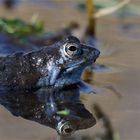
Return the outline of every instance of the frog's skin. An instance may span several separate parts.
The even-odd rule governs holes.
[[[30,52],[23,53],[17,53],[1,58],[0,59],[0,88],[17,89],[29,89],[36,88],[53,86],[54,87],[60,87],[80,82],[80,80],[81,74],[85,67],[93,63],[99,55],[99,51],[96,48],[82,44],[80,42],[76,37],[70,36],[63,40],[53,45],[41,48],[41,49]]]

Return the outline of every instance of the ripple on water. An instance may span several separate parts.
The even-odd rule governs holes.
[[[85,73],[88,72],[92,73],[97,72],[101,72],[114,73],[122,71],[123,70],[118,67],[119,66],[114,67],[116,66],[113,66],[105,64],[96,64],[92,65],[88,67],[85,69]]]

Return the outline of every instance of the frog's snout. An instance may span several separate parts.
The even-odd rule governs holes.
[[[94,48],[92,48],[93,54],[93,55],[95,59],[99,57],[100,53],[100,51],[98,49]]]
[[[95,62],[98,57],[99,57],[100,53],[100,52],[97,48],[91,47],[90,46],[89,54],[88,55],[90,59],[90,60]]]
[[[59,122],[57,127],[57,131],[59,135],[64,136],[69,136],[73,134],[76,130],[74,126],[68,121],[64,122]]]

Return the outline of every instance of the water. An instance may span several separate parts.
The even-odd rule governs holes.
[[[93,78],[92,82],[95,86],[102,87],[106,85],[111,85],[115,90],[121,94],[121,98],[118,98],[114,92],[106,88],[96,95],[91,94],[89,95],[82,95],[81,98],[87,109],[94,113],[92,110],[92,104],[98,104],[102,109],[110,118],[114,128],[116,132],[118,132],[121,140],[139,140],[140,138],[139,130],[140,130],[139,118],[140,112],[139,110],[140,106],[139,102],[140,98],[139,92],[140,74],[139,75],[140,67],[140,63],[139,46],[140,42],[139,38],[140,34],[139,25],[140,27],[140,22],[139,17],[135,16],[131,17],[127,17],[122,20],[121,18],[112,16],[107,16],[98,20],[97,25],[97,38],[100,43],[100,47],[103,53],[96,63],[103,64],[109,66],[110,70],[106,70],[101,72],[97,71],[93,74]],[[33,13],[39,13],[41,19],[45,20],[46,30],[53,31],[64,26],[70,24],[68,23],[72,21],[76,21],[81,24],[81,29],[85,27],[86,23],[86,14],[80,12],[74,9],[74,8],[70,1],[71,7],[64,0],[62,6],[58,1],[57,3],[59,6],[54,9],[48,9],[43,6],[43,8],[39,8],[38,5],[32,5],[34,4],[26,5],[26,3],[21,5],[11,12],[4,11],[4,9],[0,7],[0,15],[9,17],[10,16],[16,15],[17,17],[21,17],[26,20],[30,19]],[[15,117],[8,112],[5,108],[1,106],[0,109],[0,139],[7,140],[20,140],[24,139],[29,140],[41,140],[45,139],[52,140],[57,138],[57,134],[54,130],[31,121],[26,120],[20,117]],[[86,134],[90,135],[90,136],[99,132],[103,129],[100,121],[99,120],[96,125],[92,128],[80,131],[74,135],[79,136]],[[125,25],[131,25],[131,28],[125,28],[125,30],[121,27]],[[78,30],[76,35],[80,36]],[[135,2],[140,3],[134,0],[133,2],[135,5]],[[25,15],[23,18],[23,14]],[[80,33],[83,31],[81,30]]]

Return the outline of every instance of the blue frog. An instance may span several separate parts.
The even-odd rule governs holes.
[[[23,51],[23,47],[21,53],[18,49],[18,53],[15,49],[14,53],[9,54],[3,57],[0,57],[0,88],[6,88],[10,90],[13,89],[13,90],[26,89],[36,89],[44,87],[48,88],[49,87],[63,87],[68,85],[77,84],[81,85],[81,82],[83,85],[80,78],[82,73],[85,68],[86,67],[96,61],[100,53],[100,51],[94,47],[90,46],[80,43],[79,39],[73,36],[69,36],[64,39],[52,45],[48,46],[44,46],[40,48],[30,51]],[[6,48],[2,50],[6,52]],[[1,55],[4,52],[0,51]]]

